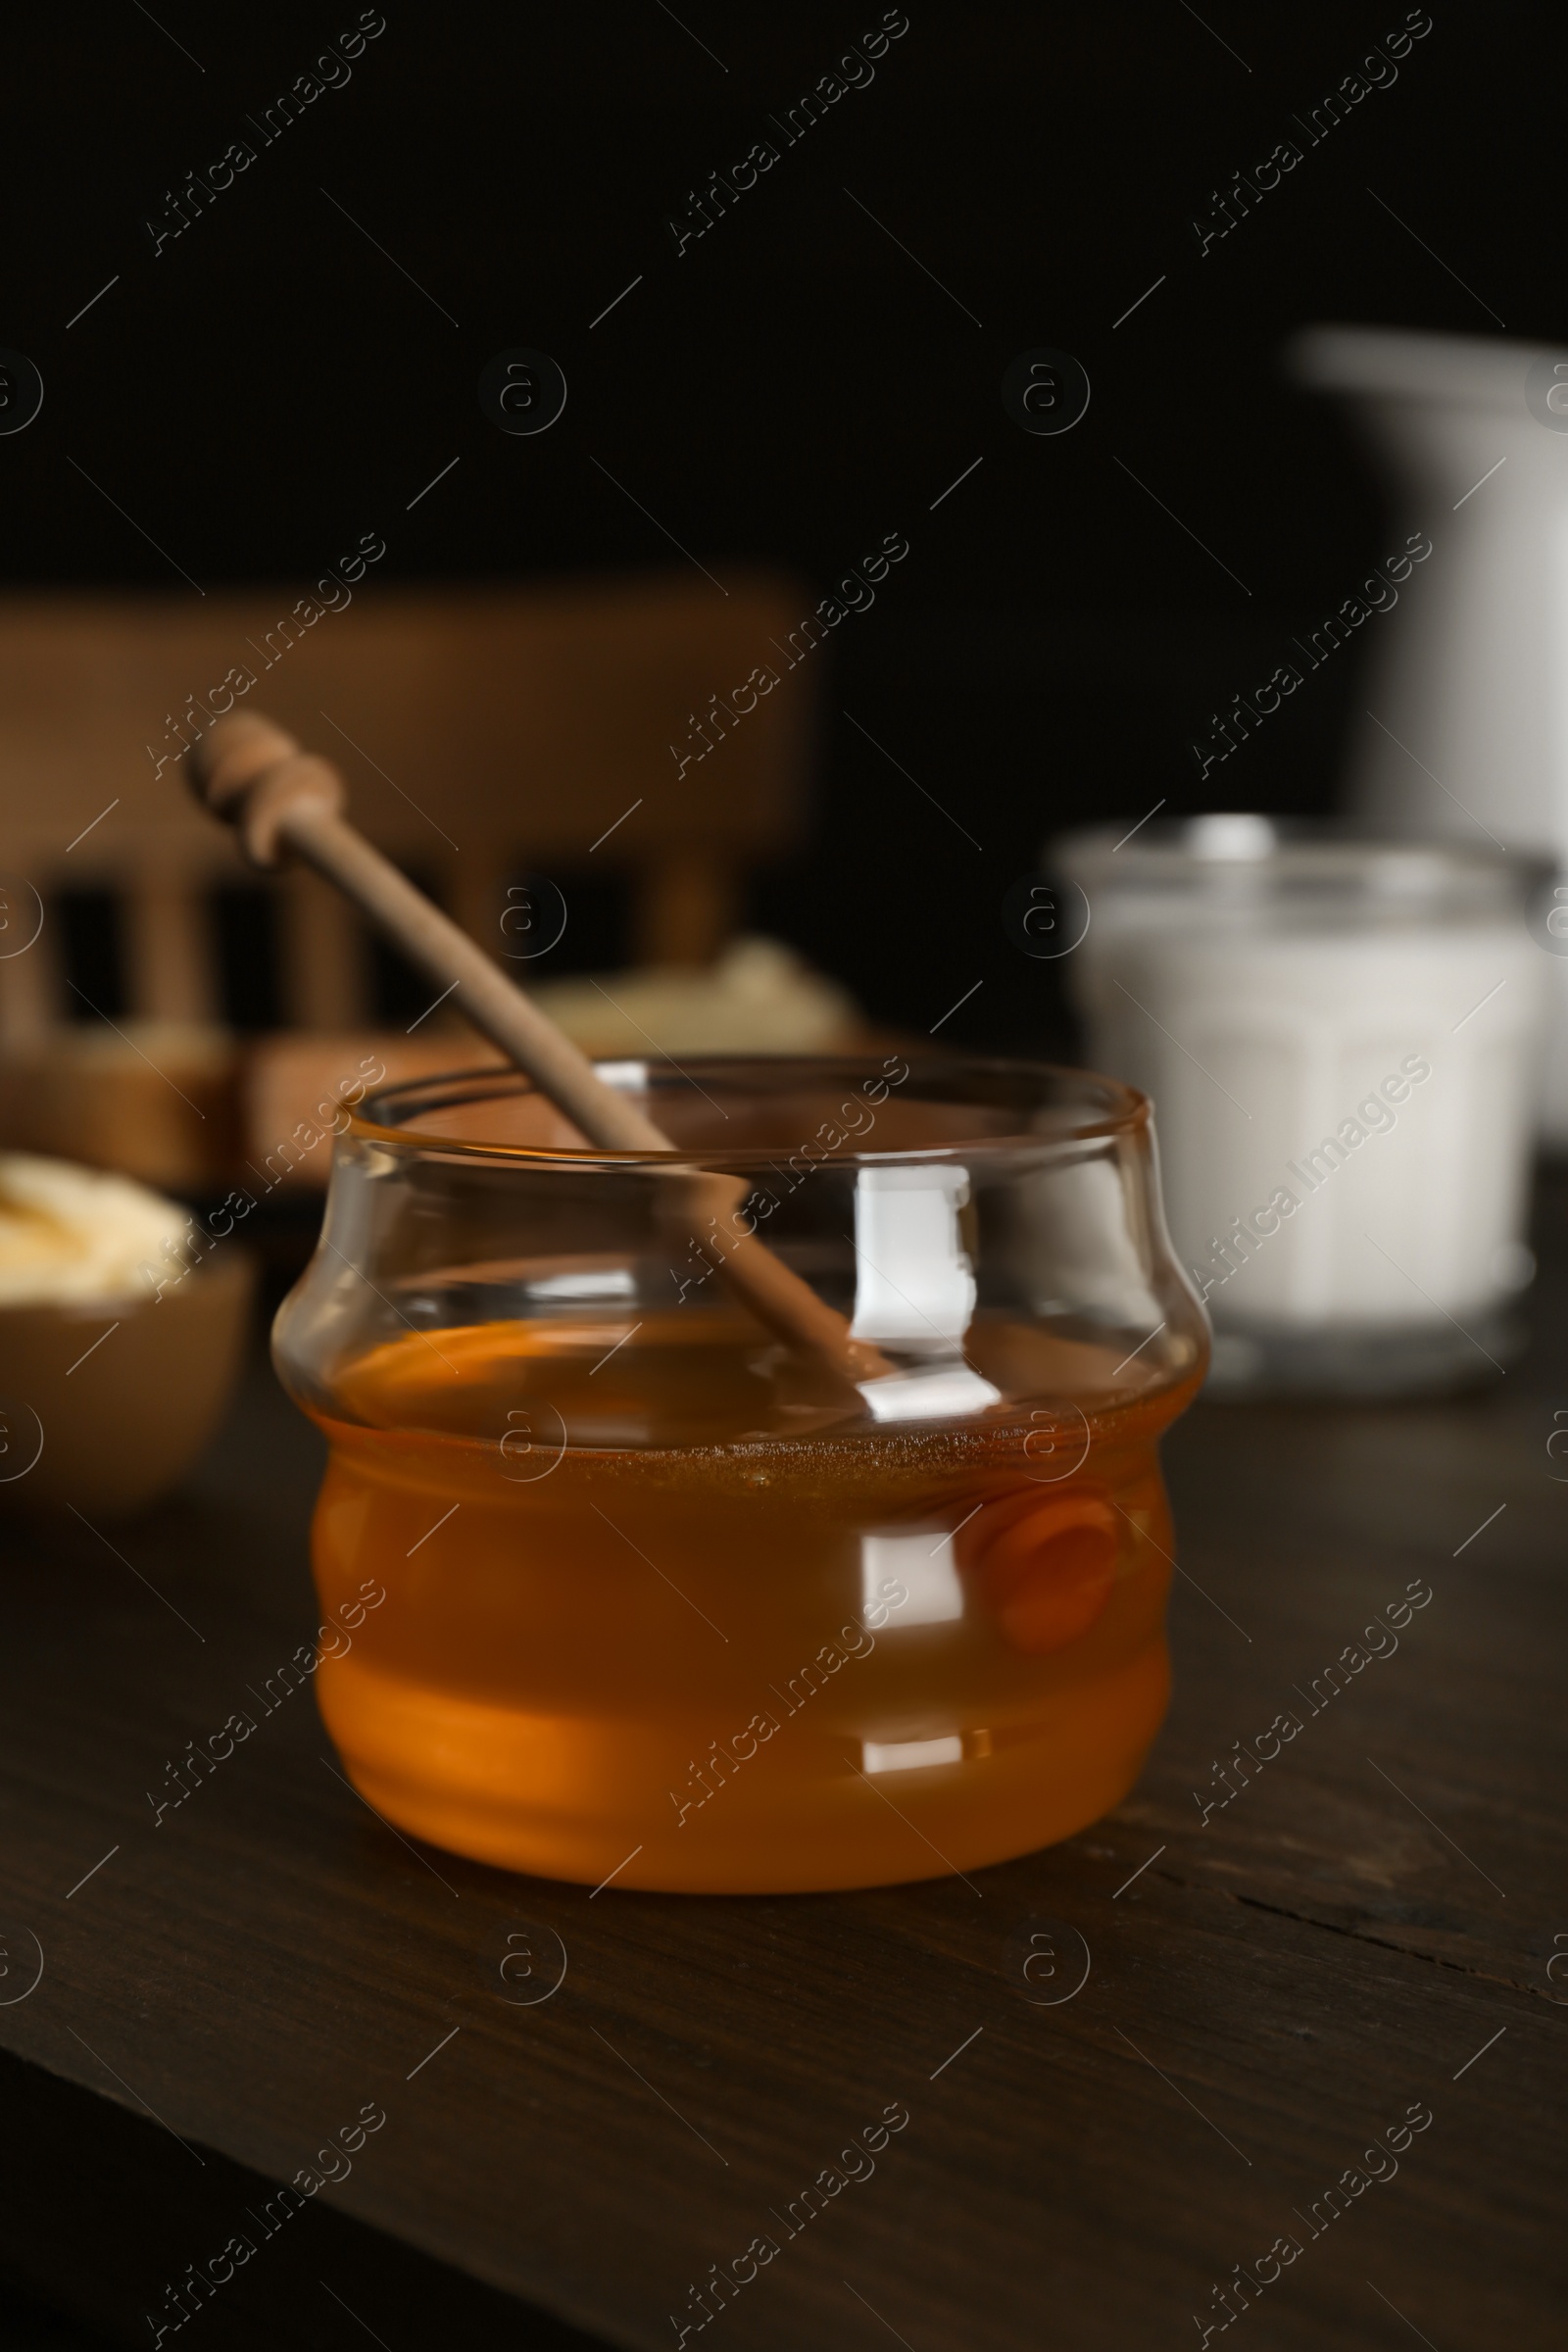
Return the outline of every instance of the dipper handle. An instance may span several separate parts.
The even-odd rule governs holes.
[[[593,1145],[609,1151],[674,1152],[678,1148],[641,1110],[600,1078],[587,1057],[475,944],[345,819],[343,782],[330,762],[303,751],[292,735],[257,713],[220,718],[192,752],[193,787],[205,807],[236,827],[250,861],[264,869],[277,867],[292,853],[311,864],[362,909],[546,1096]],[[877,1349],[850,1339],[848,1323],[759,1240],[734,1228],[731,1215],[746,1188],[737,1178],[702,1173],[685,1179],[689,1204],[705,1251],[760,1320],[778,1335],[828,1359],[844,1377],[855,1383],[891,1369]],[[728,1227],[726,1238],[714,1240],[710,1227]]]
[[[313,865],[361,907],[438,985],[456,996],[465,1014],[568,1116],[591,1143],[613,1151],[671,1151],[676,1147],[630,1102],[601,1080],[582,1052],[515,987],[483,952],[343,817],[345,795],[341,779],[329,761],[306,753],[286,731],[261,716],[242,714],[219,720],[193,753],[195,789],[206,806],[234,825],[253,864],[277,867],[291,851]]]

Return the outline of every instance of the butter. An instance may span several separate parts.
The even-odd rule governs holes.
[[[188,1224],[187,1212],[173,1201],[125,1177],[60,1160],[30,1154],[0,1152],[0,1306],[68,1303],[120,1298],[149,1289],[143,1266],[164,1269]]]

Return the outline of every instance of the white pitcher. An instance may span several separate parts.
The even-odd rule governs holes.
[[[1349,754],[1348,808],[1379,832],[1494,844],[1546,858],[1568,878],[1568,350],[1492,336],[1448,336],[1381,328],[1317,326],[1294,338],[1286,362],[1297,382],[1348,399],[1389,473],[1399,527],[1415,525],[1432,539],[1434,553],[1403,589],[1398,611],[1379,616],[1364,700],[1354,721]],[[1532,925],[1543,952],[1550,952],[1553,1004],[1544,1082],[1544,1126],[1553,1141],[1568,1142],[1568,919],[1548,929],[1544,909]]]

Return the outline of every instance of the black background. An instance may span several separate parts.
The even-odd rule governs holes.
[[[1001,902],[1063,823],[1203,805],[1188,745],[1214,707],[1272,667],[1289,633],[1348,595],[1396,523],[1343,420],[1281,380],[1279,344],[1295,324],[1337,318],[1552,338],[1562,330],[1559,82],[1544,10],[1442,6],[1399,68],[1206,256],[1190,227],[1237,168],[1248,172],[1407,14],[1401,7],[1078,6],[920,5],[874,71],[679,259],[665,224],[712,170],[727,171],[882,13],[878,6],[750,10],[396,5],[351,74],[269,147],[246,124],[359,18],[354,6],[229,11],[160,0],[156,22],[133,4],[40,12],[7,36],[5,264],[0,339],[35,360],[47,388],[38,422],[0,444],[5,570],[13,583],[299,583],[368,528],[387,537],[384,579],[516,578],[678,564],[680,554],[591,461],[597,458],[710,570],[762,559],[823,590],[889,530],[906,534],[911,555],[832,641],[810,838],[788,869],[758,877],[751,918],[799,943],[883,1018],[922,1031],[980,978],[947,1039],[1041,1047],[1059,1032],[1057,975],[1007,944]],[[1328,807],[1361,646],[1227,766],[1227,800],[1281,810]],[[479,413],[475,382],[492,354],[521,344],[554,354],[571,386],[562,421],[539,438],[503,436]],[[1017,353],[1044,344],[1076,354],[1094,386],[1085,419],[1062,437],[1026,436],[1002,410],[1001,376]],[[238,136],[260,150],[248,172],[155,257],[146,221]],[[846,707],[959,823],[951,822],[841,717]],[[409,513],[408,502],[456,455],[462,463]]]

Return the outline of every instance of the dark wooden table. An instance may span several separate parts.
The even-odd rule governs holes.
[[[213,1733],[312,1631],[305,1538],[319,1448],[261,1368],[212,1458],[178,1500],[121,1533],[9,1537],[3,1580],[0,2259],[12,2280],[114,2342],[303,2347],[678,2343],[856,2352],[1003,2352],[1199,2344],[1227,2280],[1252,2352],[1346,2346],[1524,2351],[1561,2343],[1568,1957],[1563,1821],[1566,1461],[1546,1449],[1568,1419],[1564,1188],[1549,1192],[1534,1351],[1486,1396],[1398,1410],[1199,1408],[1168,1446],[1185,1572],[1174,1596],[1177,1700],[1142,1785],[1119,1813],[1063,1846],[976,1877],[849,1896],[700,1901],[517,1881],[402,1841],[337,1777],[307,1688],[156,1828],[148,1796],[192,1737]],[[496,1996],[498,1939],[519,1921],[560,1936],[568,1968],[553,1998],[512,2007]],[[1314,1680],[1414,1581],[1432,1599],[1313,1714]],[[891,2107],[909,2119],[793,2236],[781,2218],[843,2150]],[[1217,1764],[1293,1708],[1304,1727],[1227,1807],[1200,1817]],[[302,2210],[282,2220],[276,2192],[367,2109],[386,2119]],[[166,2292],[241,2230],[259,2248],[183,2327]],[[690,2290],[762,2235],[781,2249],[700,2332]],[[1017,1936],[1046,1921],[1060,1973],[1038,1989],[1081,1988],[1051,2006],[1026,1998]]]

